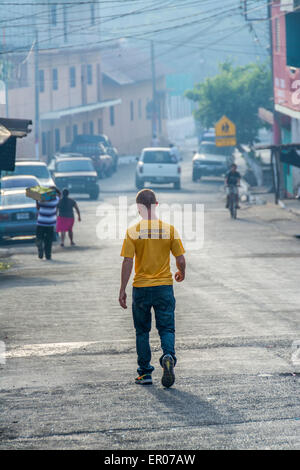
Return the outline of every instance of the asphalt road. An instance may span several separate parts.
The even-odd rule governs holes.
[[[38,260],[34,245],[10,244],[12,269],[0,274],[1,306],[1,339],[6,349],[6,361],[0,365],[1,376],[0,383],[1,414],[0,419],[0,449],[146,449],[150,450],[227,449],[300,449],[300,433],[299,375],[292,374],[295,369],[291,361],[291,348],[293,341],[300,340],[299,321],[299,269],[300,241],[276,227],[276,221],[283,227],[290,223],[274,218],[267,222],[252,209],[245,208],[239,212],[239,219],[233,222],[225,209],[220,179],[209,179],[192,184],[189,157],[183,164],[183,190],[156,188],[160,204],[195,204],[204,204],[204,242],[201,249],[187,249],[187,275],[184,283],[175,286],[177,351],[176,383],[169,391],[161,387],[161,379],[159,338],[154,325],[151,337],[154,364],[153,385],[146,387],[135,385],[136,367],[135,339],[130,308],[124,312],[118,305],[121,239],[105,240],[97,238],[96,228],[104,220],[99,211],[106,209],[112,222],[115,214],[120,222],[119,196],[127,197],[129,206],[135,202],[134,165],[123,165],[112,178],[101,181],[101,194],[98,202],[82,197],[77,198],[82,214],[82,222],[75,225],[76,248],[55,246],[52,262]],[[131,292],[128,288],[130,307]]]

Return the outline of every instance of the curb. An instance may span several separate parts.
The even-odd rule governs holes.
[[[10,250],[6,249],[1,249],[0,247],[0,259],[2,259],[6,258],[11,257],[13,253]]]
[[[286,210],[294,215],[299,216],[300,218],[300,211],[296,210],[292,208],[289,208],[283,201],[279,200],[278,203],[281,208]]]

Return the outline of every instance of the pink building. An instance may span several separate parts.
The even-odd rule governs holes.
[[[295,36],[300,29],[300,16],[299,7],[296,6],[296,0],[274,0],[271,8],[272,24],[273,55],[274,99],[274,107],[277,114],[277,122],[280,126],[275,129],[275,143],[282,143],[284,144],[300,142],[300,70],[299,65],[295,66],[291,62],[291,51],[293,54],[293,47],[299,44]],[[287,196],[292,196],[297,191],[300,184],[300,168],[283,163],[283,179],[285,192]]]

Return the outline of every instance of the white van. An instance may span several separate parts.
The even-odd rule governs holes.
[[[146,182],[156,184],[164,184],[173,183],[175,189],[181,189],[181,167],[179,161],[172,153],[169,148],[145,148],[142,152],[137,164],[136,171],[136,189],[143,189]]]

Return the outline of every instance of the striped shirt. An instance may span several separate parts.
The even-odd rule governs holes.
[[[55,200],[53,200],[45,202],[38,202],[38,210],[37,225],[40,226],[50,227],[56,225],[57,211],[57,206],[60,200],[58,196],[57,195]]]

